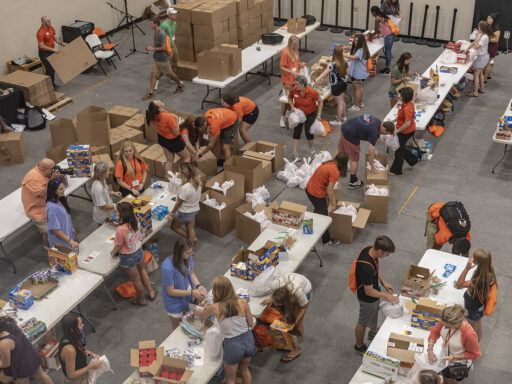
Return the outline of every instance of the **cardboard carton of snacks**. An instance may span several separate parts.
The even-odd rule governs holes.
[[[70,249],[60,244],[56,244],[55,247],[47,249],[48,254],[49,262],[50,267],[57,267],[61,271],[69,274],[75,272],[78,267],[77,257],[77,253]]]
[[[274,320],[270,326],[270,333],[272,340],[272,348],[280,350],[291,350],[295,349],[295,345],[293,339],[289,333],[292,328],[292,325],[279,320]]]
[[[432,272],[427,268],[420,267],[416,265],[410,265],[405,275],[402,285],[401,290],[401,294],[408,297],[414,298],[418,298],[426,295],[430,287],[433,276],[433,272]]]
[[[272,222],[281,225],[297,229],[302,225],[307,207],[302,205],[286,201],[283,201],[278,208],[272,208]]]
[[[279,265],[279,248],[275,242],[271,241],[267,241],[265,245],[257,250],[249,250],[247,265],[253,270],[255,274],[259,274],[271,266]]]
[[[346,201],[338,201],[336,209],[329,214],[333,220],[329,230],[332,238],[339,240],[344,243],[352,243],[357,229],[363,230],[366,227],[371,211],[367,209],[361,208],[359,203],[357,203]],[[347,207],[352,206],[357,213],[354,220],[350,214],[341,213],[335,211],[343,206]]]
[[[385,379],[394,382],[398,380],[399,371],[400,367],[400,360],[371,351],[367,351],[363,356],[362,367],[362,371]]]
[[[130,365],[133,367],[138,368],[139,376],[142,377],[150,377],[154,375],[162,365],[164,357],[164,347],[156,347],[156,340],[149,340],[147,341],[139,341],[138,348],[130,350]]]
[[[287,24],[288,32],[291,34],[299,34],[305,32],[306,28],[306,19],[300,18],[292,18],[288,20]]]
[[[424,344],[424,340],[420,338],[403,335],[395,333],[391,333],[388,340],[387,347],[387,355],[401,361],[401,367],[410,368],[413,366],[416,360],[416,356],[423,353],[425,349]]]
[[[416,328],[420,328],[425,330],[429,330],[436,325],[441,318],[441,314],[442,310],[446,307],[446,304],[437,302],[426,298],[421,298],[415,302],[411,301],[406,303],[406,307],[411,314],[411,326]]]
[[[230,269],[230,275],[245,280],[252,281],[257,276],[252,269],[248,267],[248,257],[249,253],[247,249],[240,249],[233,258],[231,262]]]
[[[193,372],[192,370],[187,369],[187,362],[182,359],[178,359],[165,356],[164,357],[161,365],[153,375],[153,379],[156,384],[183,384],[188,382]]]

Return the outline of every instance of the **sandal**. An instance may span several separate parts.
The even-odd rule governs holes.
[[[150,92],[146,93],[142,98],[142,100],[148,100],[154,97],[154,93]]]
[[[289,356],[289,354],[284,355],[280,360],[283,363],[288,363],[294,360],[300,356],[301,354],[301,352],[298,352],[297,354],[293,356]]]
[[[146,295],[146,298],[153,302],[154,301],[155,301],[158,295],[158,291],[156,290],[155,289],[154,295],[152,298],[150,295]]]
[[[470,97],[478,97],[478,94],[476,94],[473,92],[469,93],[465,96]]]
[[[486,92],[482,90],[477,91],[481,94],[485,94]]]
[[[129,302],[134,305],[143,307],[147,306],[147,303],[143,303],[139,302],[140,301],[136,298],[133,299]]]

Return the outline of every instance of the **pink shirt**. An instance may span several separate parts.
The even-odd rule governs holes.
[[[391,34],[391,30],[387,21],[383,20],[385,21],[381,21],[379,25],[379,33],[382,38],[383,38]]]
[[[117,227],[115,235],[114,242],[116,246],[120,247],[119,252],[122,254],[130,254],[136,252],[142,245],[142,241],[143,237],[140,231],[138,229],[135,233],[128,224],[124,224]]]

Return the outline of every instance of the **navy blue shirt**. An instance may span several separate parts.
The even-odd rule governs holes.
[[[366,141],[375,146],[380,136],[381,121],[373,115],[366,114],[347,120],[342,126],[341,130],[344,138],[351,143],[359,145],[361,140]]]

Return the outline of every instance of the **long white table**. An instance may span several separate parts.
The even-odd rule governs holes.
[[[198,76],[193,79],[193,83],[207,86],[206,94],[201,103],[201,109],[205,103],[216,104],[219,102],[208,100],[208,97],[212,91],[218,90],[220,99],[222,90],[230,85],[235,81],[243,76],[247,76],[254,69],[261,65],[264,72],[257,72],[252,74],[261,75],[267,77],[270,86],[270,78],[273,74],[271,64],[271,71],[268,70],[267,61],[277,55],[287,46],[288,40],[291,35],[286,29],[280,28],[274,32],[284,36],[283,40],[280,44],[274,45],[265,45],[258,41],[252,45],[242,50],[242,71],[237,75],[228,77],[223,81],[218,81],[199,78]],[[319,27],[320,23],[318,22],[306,27],[305,32],[296,35],[300,38],[305,37],[305,48],[307,51],[307,35]]]
[[[510,139],[498,138],[497,139],[496,134],[499,128],[499,124],[497,124],[497,128],[496,131],[494,131],[492,139],[494,143],[504,144],[504,152],[501,158],[496,162],[492,168],[492,173],[494,174],[495,173],[495,169],[505,158],[507,153],[511,151],[512,150],[508,147],[512,145],[512,136]],[[512,100],[510,100],[506,109],[503,115],[512,115]]]
[[[471,67],[474,61],[474,59],[469,60],[466,64],[442,64],[441,59],[444,51],[422,75],[425,78],[430,78],[430,69],[437,70],[442,66],[453,67],[457,67],[457,73],[453,74],[439,72],[439,86],[436,90],[438,97],[435,103],[431,104],[425,104],[415,103],[417,115],[415,119],[416,123],[416,130],[421,131],[426,129],[430,121],[450,91],[450,89],[460,81]],[[398,109],[395,105],[384,119],[384,121],[396,121]]]
[[[0,210],[2,213],[8,220],[0,220],[0,249],[3,255],[0,254],[0,259],[10,264],[15,274],[17,272],[15,262],[9,258],[7,253],[4,247],[4,243],[7,239],[10,236],[31,222],[31,221],[25,214],[21,198],[21,188],[19,188],[0,200]],[[76,178],[68,177],[68,186],[65,191],[66,197],[72,194],[81,187],[83,187],[88,195],[86,184],[89,178]],[[59,165],[67,168],[67,161],[63,160]]]
[[[463,295],[466,289],[457,289],[453,286],[467,263],[467,258],[435,250],[427,250],[418,265],[427,268],[432,271],[435,270],[435,275],[439,277],[443,282],[446,281],[446,286],[442,287],[437,294],[429,297],[433,300],[449,305],[459,304],[464,305]],[[414,328],[410,326],[411,315],[404,307],[404,315],[396,319],[386,318],[379,331],[367,349],[380,354],[386,355],[388,338],[391,332],[402,334],[406,331],[410,331],[412,337],[416,337],[424,339],[426,343],[430,331]],[[362,371],[362,365],[355,374],[349,384],[385,384],[385,380]],[[447,278],[443,278],[444,266],[447,262],[456,266],[456,270]],[[400,375],[397,384],[408,384],[405,376]],[[434,350],[437,354],[441,347],[441,343],[436,343]],[[401,297],[401,303],[404,304],[410,300],[409,298]],[[471,278],[474,269],[468,273],[467,278]]]

